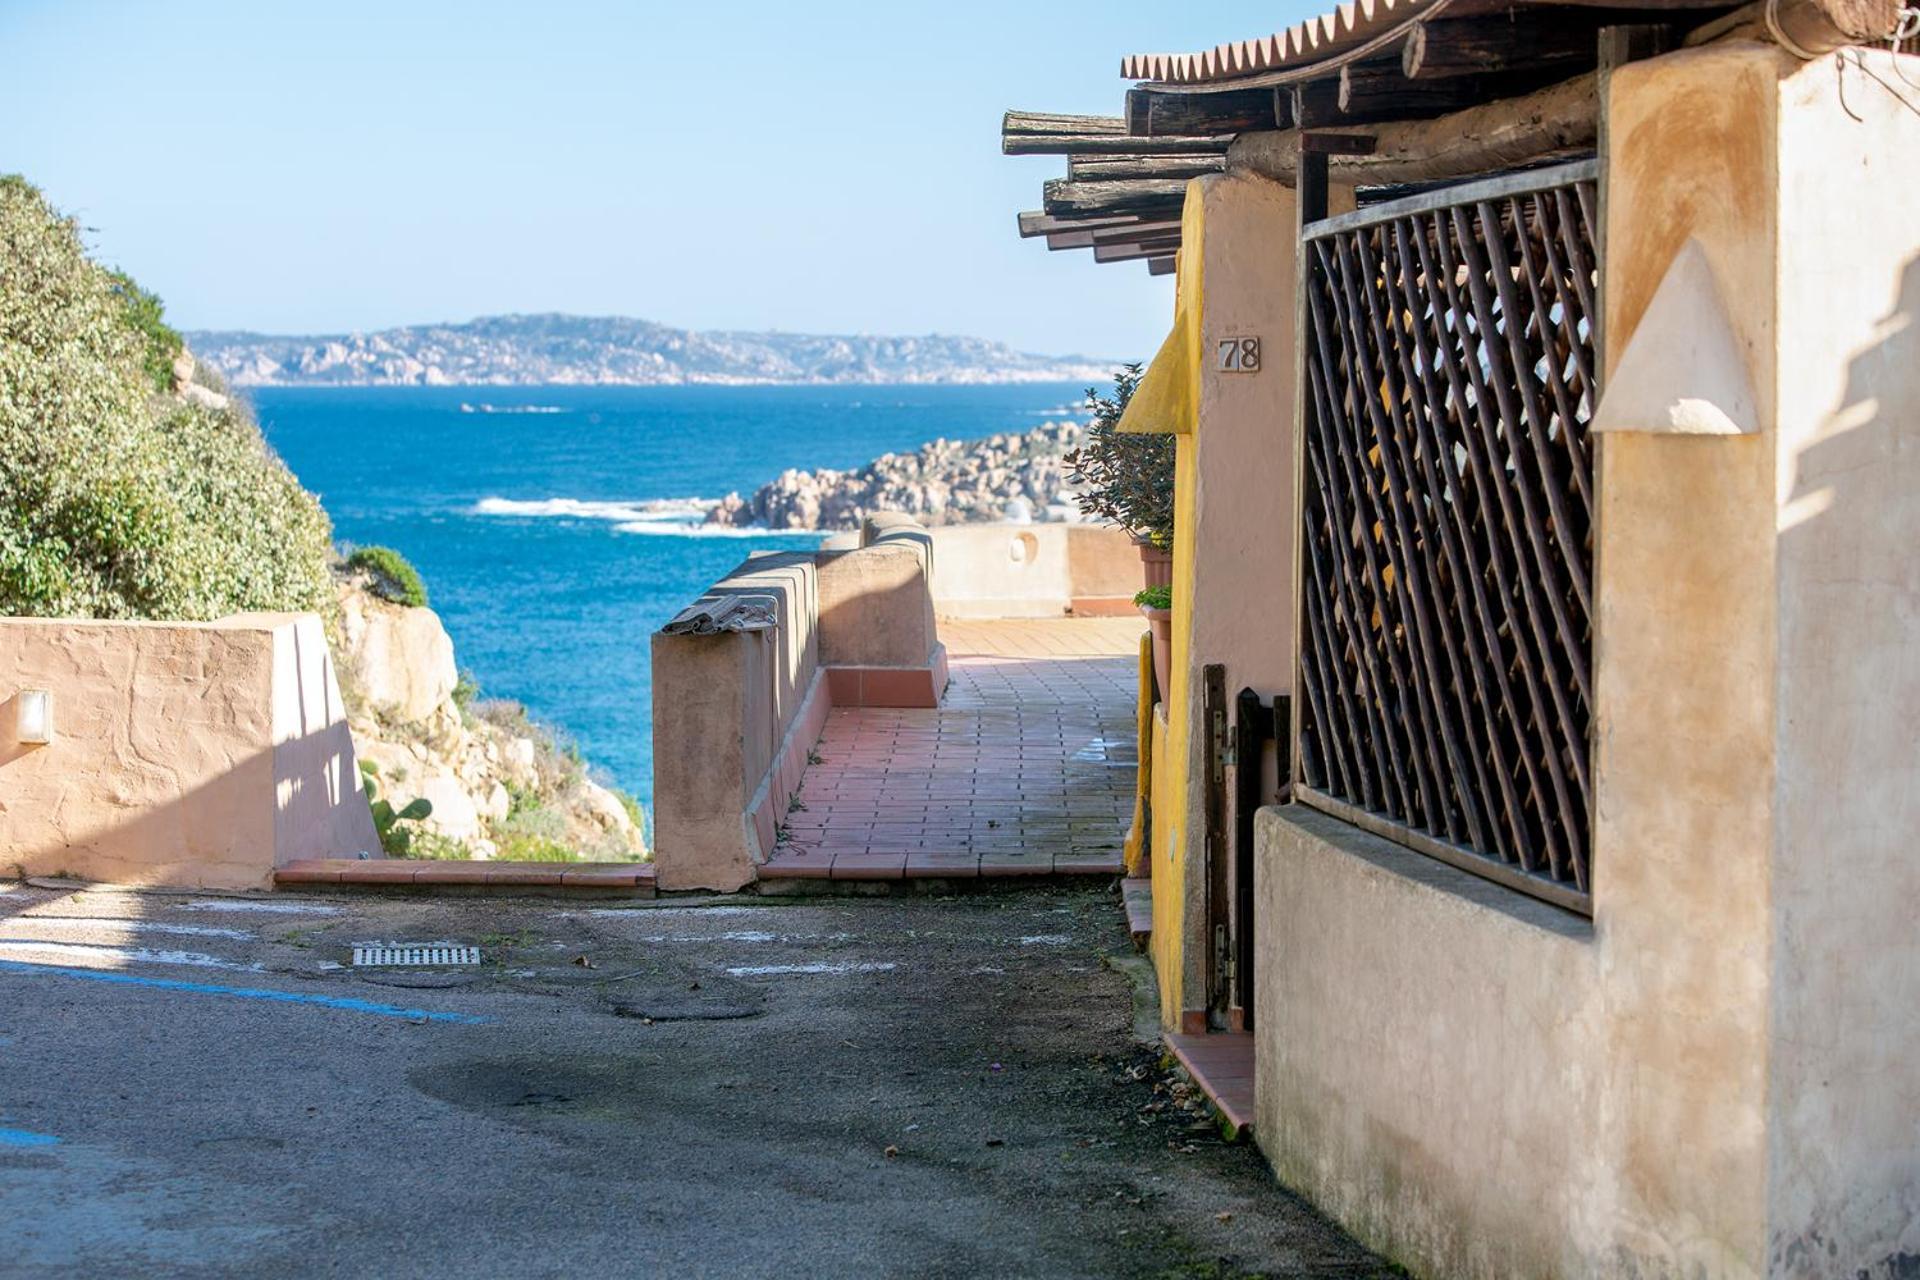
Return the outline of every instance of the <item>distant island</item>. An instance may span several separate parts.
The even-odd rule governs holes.
[[[803,335],[778,332],[695,332],[632,318],[543,314],[482,317],[465,323],[432,324],[340,335],[272,335],[241,331],[200,331],[185,335],[194,353],[235,386],[354,385],[596,385],[916,383],[966,384],[1059,381],[1105,382],[1114,363],[1081,356],[1050,357],[1018,352],[1002,343],[956,336]]]

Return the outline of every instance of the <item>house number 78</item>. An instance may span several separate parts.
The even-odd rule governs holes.
[[[1254,373],[1259,371],[1261,366],[1261,339],[1255,336],[1222,338],[1217,343],[1217,369],[1222,372]]]

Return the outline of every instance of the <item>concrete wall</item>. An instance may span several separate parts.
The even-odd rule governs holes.
[[[1504,1277],[1608,1274],[1582,1265],[1580,1222],[1614,1212],[1613,1191],[1597,1175],[1603,1158],[1594,1141],[1603,1066],[1595,986],[1599,965],[1590,924],[1299,805],[1257,814],[1256,1138],[1280,1177],[1371,1245],[1423,1275]]]
[[[1909,835],[1920,812],[1912,780],[1920,666],[1915,648],[1920,420],[1920,246],[1905,161],[1920,141],[1920,65],[1878,53],[1802,65],[1770,46],[1728,44],[1629,65],[1612,78],[1606,334],[1612,366],[1688,240],[1703,250],[1759,412],[1751,435],[1687,435],[1655,422],[1600,437],[1597,529],[1594,916],[1591,927],[1302,809],[1264,811],[1259,820],[1258,1139],[1281,1175],[1372,1243],[1420,1273],[1482,1276],[1902,1276],[1920,1253],[1920,932],[1911,925],[1920,869]]]
[[[269,888],[274,866],[301,857],[379,855],[322,629],[312,615],[251,614],[206,624],[0,618],[0,865],[30,874],[65,874],[112,882],[210,888]],[[53,695],[56,734],[48,745],[20,744],[13,733],[21,689],[46,689]]]
[[[939,616],[963,618],[1055,617],[1073,613],[1113,616],[1133,611],[1132,597],[1145,583],[1138,551],[1125,531],[1105,526],[1057,524],[945,525],[930,531],[934,551],[933,598]]]

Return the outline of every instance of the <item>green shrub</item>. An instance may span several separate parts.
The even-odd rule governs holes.
[[[374,594],[390,602],[411,607],[426,607],[428,600],[425,584],[417,571],[398,551],[382,545],[354,549],[346,560],[347,567],[368,572],[372,576],[371,588]]]
[[[1065,456],[1072,484],[1087,486],[1075,499],[1083,514],[1118,524],[1134,536],[1164,549],[1172,544],[1175,485],[1175,440],[1170,434],[1122,434],[1116,428],[1140,381],[1141,365],[1127,364],[1115,377],[1113,395],[1104,397],[1090,387],[1086,402],[1093,415],[1084,445]]]
[[[541,795],[517,787],[509,786],[510,805],[508,815],[493,823],[489,833],[495,842],[499,860],[553,862],[579,860],[568,840],[565,818],[559,811],[549,806]]]
[[[123,321],[140,338],[143,349],[142,366],[155,392],[165,394],[173,389],[173,366],[184,349],[184,342],[179,333],[163,322],[164,306],[158,296],[143,289],[124,271],[115,270],[107,273],[112,289],[123,306]]]
[[[1135,594],[1132,601],[1138,606],[1161,610],[1168,610],[1172,608],[1172,588],[1166,584],[1146,587]]]
[[[156,300],[86,258],[74,222],[55,213],[36,189],[17,176],[0,176],[0,614],[203,620],[249,610],[332,610],[333,594],[327,567],[332,537],[324,512],[271,452],[243,407],[211,409],[158,393],[161,356],[170,387],[172,353]]]

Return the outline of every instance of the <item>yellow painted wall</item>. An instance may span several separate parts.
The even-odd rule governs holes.
[[[1176,436],[1176,488],[1174,524],[1172,648],[1169,685],[1155,729],[1151,853],[1154,907],[1153,955],[1159,983],[1163,1027],[1180,1030],[1183,1010],[1205,1006],[1197,982],[1189,999],[1189,967],[1204,957],[1187,955],[1186,936],[1196,927],[1190,915],[1204,904],[1189,879],[1197,868],[1190,838],[1192,759],[1193,690],[1189,670],[1193,617],[1196,469],[1195,436],[1203,307],[1202,273],[1205,201],[1201,184],[1190,184],[1184,208],[1174,331],[1153,364],[1158,388],[1149,404],[1169,409],[1174,416],[1149,423],[1145,429],[1172,430]]]

